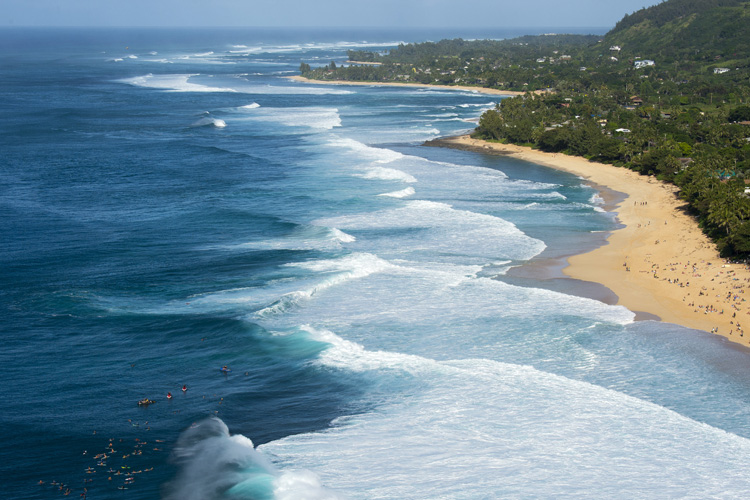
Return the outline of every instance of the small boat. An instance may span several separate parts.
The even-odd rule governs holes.
[[[143,399],[138,401],[138,405],[141,406],[147,406],[156,402],[155,400],[151,400],[147,398],[145,398]]]

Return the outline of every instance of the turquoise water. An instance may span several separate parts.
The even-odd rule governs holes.
[[[0,30],[0,95],[3,165],[0,171],[0,304],[4,342],[0,357],[5,400],[0,458],[6,498],[50,498],[87,491],[88,498],[248,499],[361,498],[744,498],[750,487],[748,351],[704,333],[655,322],[635,322],[633,313],[530,278],[521,284],[506,273],[536,257],[574,252],[616,226],[594,191],[573,176],[507,158],[420,146],[425,140],[464,132],[497,97],[462,91],[299,84],[286,79],[303,61],[312,65],[344,62],[347,48],[385,49],[399,43],[456,36],[502,38],[516,33],[206,30]],[[156,402],[144,408],[135,403],[144,397]]]

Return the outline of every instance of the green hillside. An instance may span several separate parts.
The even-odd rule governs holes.
[[[505,99],[483,114],[473,135],[484,140],[521,144],[548,151],[586,157],[594,161],[614,164],[676,184],[689,209],[723,255],[750,259],[750,0],[670,0],[624,17],[606,36],[546,35],[499,41],[444,40],[440,42],[402,45],[385,54],[352,51],[349,60],[380,64],[332,64],[314,69],[304,63],[299,66],[304,76],[320,80],[377,81],[470,86],[527,92],[521,96]]]
[[[605,43],[621,46],[624,54],[660,59],[664,63],[686,60],[711,61],[734,61],[746,65],[750,51],[750,0],[672,0],[639,11],[622,19],[605,37]]]

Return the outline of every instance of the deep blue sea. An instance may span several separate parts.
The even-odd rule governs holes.
[[[617,225],[596,192],[574,176],[508,158],[422,146],[426,140],[465,132],[499,98],[466,91],[306,84],[287,80],[301,64],[344,63],[347,49],[385,50],[401,43],[454,37],[501,38],[535,31],[496,31],[6,29],[0,30],[0,377],[2,388],[0,463],[3,498],[20,499],[85,498],[196,500],[223,499],[737,499],[750,497],[750,352],[709,334],[653,321],[634,321],[634,312],[578,295],[575,281],[546,276],[518,278],[511,269],[586,249]]]

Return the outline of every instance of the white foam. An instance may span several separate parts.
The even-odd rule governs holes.
[[[253,103],[239,107],[242,109],[255,109],[261,106],[257,103],[253,102]]]
[[[403,154],[389,149],[370,146],[354,139],[334,136],[328,140],[328,145],[337,148],[344,148],[356,153],[358,157],[378,163],[390,163],[400,159],[405,158]]]
[[[379,194],[378,196],[397,198],[404,198],[415,194],[415,189],[411,186],[401,190],[387,193]]]
[[[192,127],[196,127],[211,126],[217,128],[226,128],[226,122],[221,119],[209,117],[203,117],[198,120],[191,125]]]
[[[395,267],[391,264],[371,254],[355,253],[338,259],[309,261],[307,262],[286,264],[287,267],[296,267],[328,276],[319,281],[312,287],[287,293],[270,305],[257,312],[256,317],[261,318],[271,315],[286,312],[290,307],[297,306],[324,291],[352,280],[356,280]]]
[[[527,259],[541,252],[545,247],[544,243],[523,234],[514,224],[497,217],[464,210],[456,210],[448,204],[421,200],[413,200],[398,208],[384,210],[373,213],[351,215],[317,220],[317,224],[354,230],[373,229],[422,229],[419,239],[412,236],[393,236],[388,239],[393,244],[392,248],[407,251],[411,248],[427,249],[438,254],[482,257],[488,260],[503,257],[518,259]]]
[[[167,500],[202,500],[222,497],[227,494],[234,498],[273,498],[277,500],[287,500],[303,498],[314,500],[336,500],[342,498],[339,494],[324,487],[317,476],[309,470],[289,470],[281,471],[275,467],[265,455],[254,448],[251,440],[240,434],[231,435],[226,425],[217,418],[210,418],[194,424],[181,435],[174,449],[172,459],[181,467],[176,479],[165,485],[163,498]]]
[[[242,111],[253,110],[252,114],[245,115],[244,119],[254,121],[269,122],[276,123],[291,127],[302,127],[325,130],[330,130],[337,127],[341,127],[341,119],[337,108],[314,107],[282,108],[263,107],[248,105],[236,109]]]
[[[391,180],[409,183],[416,183],[417,179],[403,171],[391,168],[381,167],[373,167],[368,169],[364,173],[358,174],[354,174],[358,177],[370,180]]]
[[[194,74],[166,74],[160,75],[148,74],[146,75],[123,79],[117,81],[135,86],[177,92],[236,92],[234,89],[222,87],[215,87],[189,82],[190,78],[200,75]]]
[[[594,193],[589,200],[589,203],[595,205],[602,205],[606,202],[604,200],[599,193]]]
[[[346,243],[350,243],[356,241],[355,237],[344,232],[336,228],[332,228],[331,233],[334,240],[339,242]]]
[[[277,95],[347,95],[354,94],[354,92],[337,87],[331,87],[307,85],[300,84],[299,86],[289,86],[267,85],[263,86],[253,85],[248,85],[241,90],[245,93],[254,94]]]
[[[321,353],[317,362],[330,368],[363,374],[378,382],[371,391],[375,406],[370,412],[337,419],[331,428],[321,432],[291,436],[258,447],[286,465],[314,470],[323,483],[337,490],[350,492],[356,498],[486,498],[488,490],[493,498],[743,498],[750,487],[745,465],[750,459],[750,441],[694,421],[665,408],[611,390],[523,366],[478,359],[441,362],[418,356],[367,350],[326,330],[304,327],[315,338],[332,346]],[[380,389],[391,396],[386,400],[379,396]]]
[[[359,42],[344,41],[338,42],[318,42],[302,44],[270,45],[259,45],[251,46],[240,44],[231,46],[230,53],[241,54],[256,54],[263,53],[271,54],[297,52],[324,51],[328,52],[333,50],[338,51],[342,51],[348,49],[375,47],[394,47],[404,42],[387,42],[379,43],[363,41]]]
[[[229,245],[204,247],[207,251],[216,248],[235,250],[251,249],[258,250],[278,250],[282,249],[295,250],[321,250],[328,251],[341,249],[343,244],[356,242],[355,237],[336,228],[326,228],[315,226],[302,228],[284,237],[264,239],[264,240]]]

